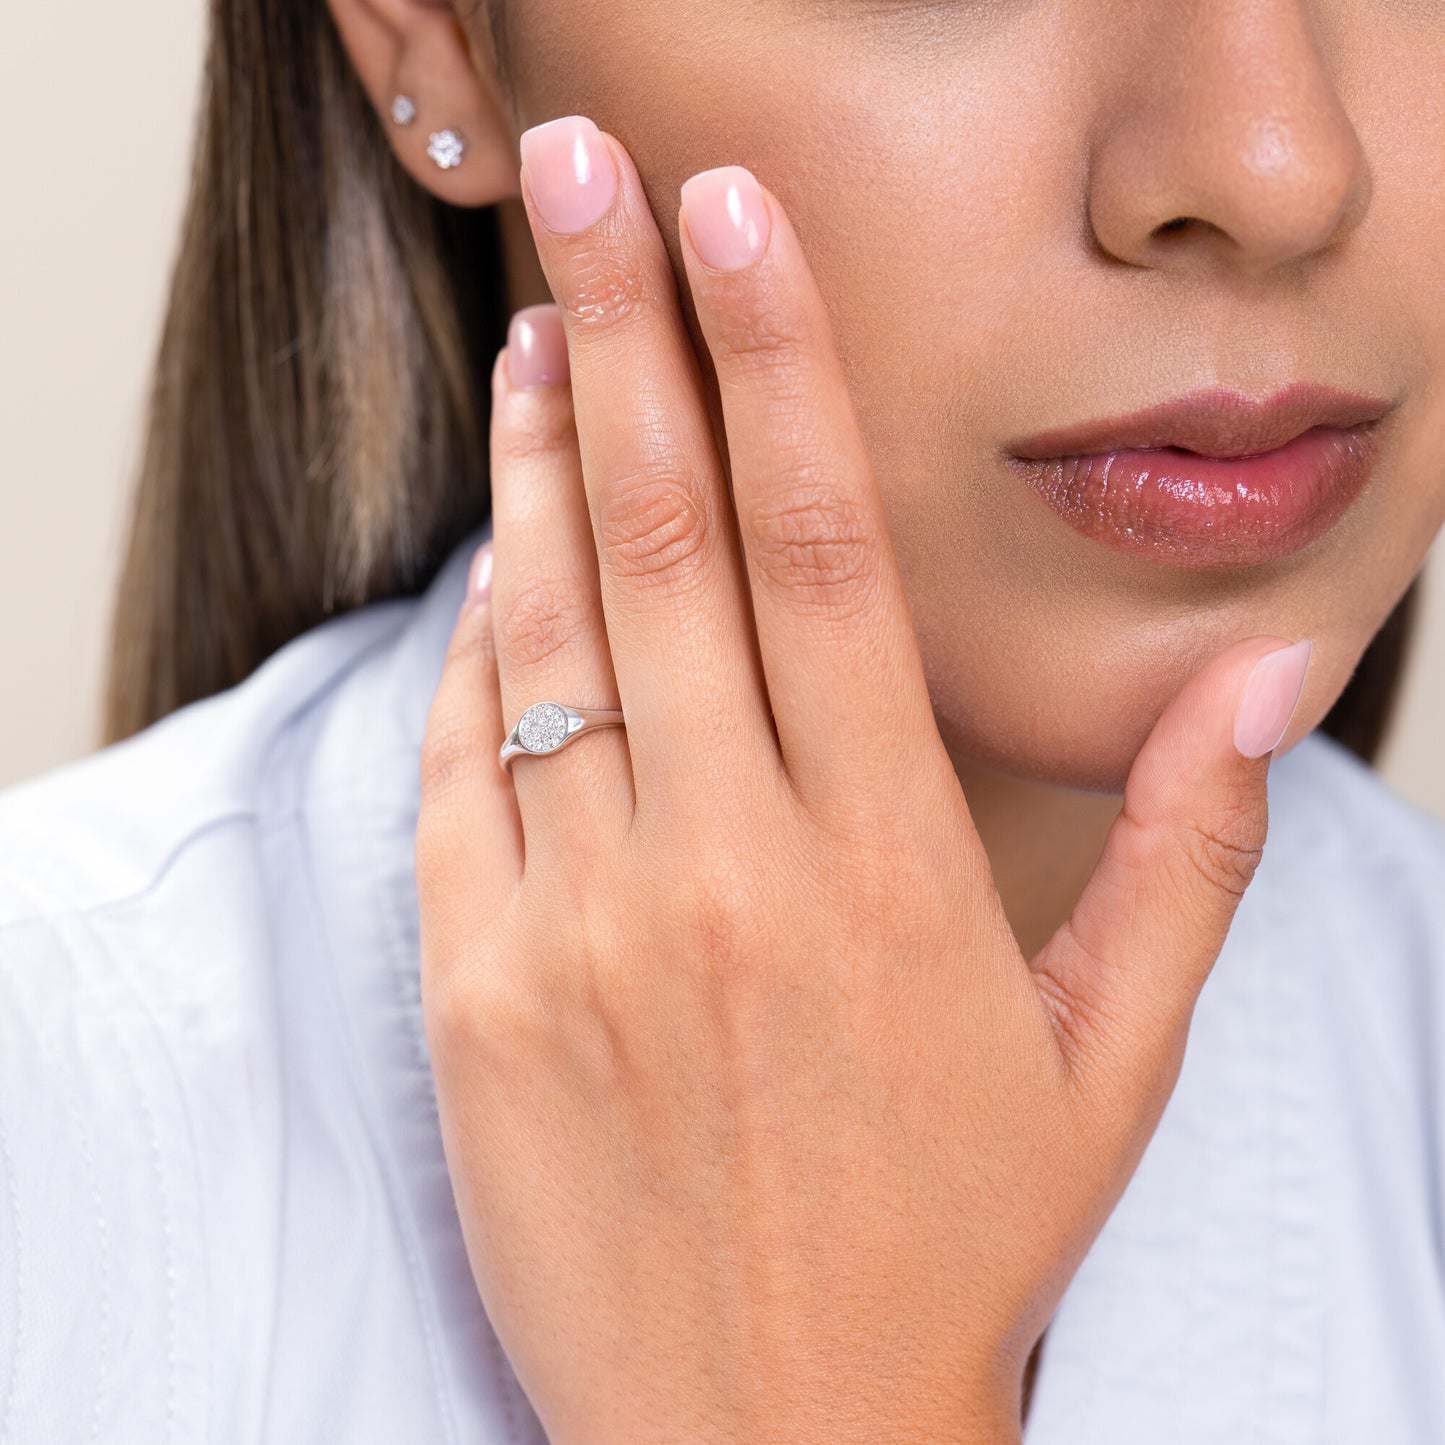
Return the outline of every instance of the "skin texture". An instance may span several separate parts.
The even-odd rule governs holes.
[[[577,111],[618,136],[635,158],[678,274],[676,194],[687,175],[716,164],[746,164],[787,206],[827,305],[862,427],[880,476],[942,732],[967,793],[1018,936],[1031,953],[1069,912],[1113,817],[1126,768],[1167,700],[1208,657],[1232,640],[1264,631],[1316,639],[1311,679],[1286,747],[1323,717],[1444,519],[1445,252],[1432,242],[1445,224],[1445,13],[1437,3],[1211,0],[1207,3],[915,3],[911,0],[631,0],[509,0],[509,85],[496,81],[486,19],[411,0],[332,0],[380,114],[397,88],[422,99],[421,122],[392,137],[418,180],[463,205],[517,196],[516,139],[525,126]],[[1006,467],[1000,449],[1025,433],[1126,411],[1212,383],[1261,394],[1300,377],[1399,399],[1377,474],[1346,518],[1305,552],[1264,568],[1192,573],[1113,553],[1065,528]],[[464,166],[443,174],[424,155],[429,122],[458,125],[473,143]],[[513,288],[517,303],[548,299],[512,200]]]
[[[524,125],[581,112],[615,136],[626,198],[616,230],[565,244],[509,202],[514,297],[557,295],[566,317],[573,383],[515,407],[502,377],[495,424],[496,595],[463,616],[429,729],[418,858],[428,1027],[453,1178],[477,1283],[554,1442],[686,1438],[1012,1438],[1023,1359],[1136,1163],[1172,1085],[1190,1012],[1264,839],[1264,765],[1230,751],[1230,724],[1249,664],[1293,638],[1311,636],[1315,654],[1282,749],[1320,721],[1445,518],[1441,462],[1445,265],[1431,240],[1445,220],[1445,13],[1434,3],[976,4],[518,0],[509,9],[509,85],[496,80],[485,22],[415,0],[331,0],[345,41],[380,111],[399,88],[474,142],[457,173],[429,170],[423,133],[394,136],[416,177],[459,205],[515,198],[515,144]],[[1300,378],[1393,399],[1380,466],[1350,513],[1308,549],[1267,567],[1185,572],[1090,544],[1045,510],[1002,461],[1009,441],[1221,383],[1259,396]],[[700,287],[676,214],[682,180],[722,163],[748,165],[770,191],[772,280]],[[629,727],[502,776],[494,749],[521,705],[543,695],[628,709]],[[776,521],[802,475],[846,487],[849,568],[813,494],[787,550],[809,566],[779,570]],[[738,331],[796,339],[771,382],[739,361]],[[709,749],[676,724],[706,696],[724,723]],[[753,596],[778,594],[753,637],[740,610],[744,559]],[[708,456],[726,412],[734,455]],[[727,543],[730,480],[744,553]],[[779,741],[758,725],[763,696],[778,719]],[[641,497],[660,474],[683,486]]]
[[[620,177],[612,204],[559,232],[541,219],[532,184],[557,198],[534,149],[523,173],[530,218],[561,306],[527,318],[556,341],[539,349],[517,327],[493,374],[492,460],[496,543],[481,550],[427,724],[417,842],[423,1004],[447,1157],[473,1271],[495,1327],[552,1442],[1015,1441],[1025,1360],[1151,1135],[1178,1072],[1191,1008],[1260,856],[1267,821],[1265,751],[1284,732],[1303,676],[1275,693],[1253,752],[1240,752],[1235,715],[1260,666],[1277,667],[1282,639],[1256,636],[1222,650],[1173,698],[1130,770],[1123,809],[1068,924],[1030,963],[1019,951],[939,731],[882,502],[817,290],[782,207],[754,187],[748,207],[767,246],[743,269],[711,272],[694,249],[708,217],[688,211],[689,284],[720,383],[732,464],[730,497],[660,239],[627,154],[592,128],[590,170]],[[628,722],[505,774],[495,763],[504,723],[533,698],[617,696]],[[571,363],[531,385],[538,350]]]

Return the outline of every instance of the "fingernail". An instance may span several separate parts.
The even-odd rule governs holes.
[[[490,593],[492,576],[493,542],[489,540],[480,546],[474,555],[469,568],[468,578],[463,607],[467,609],[486,601]]]
[[[1234,741],[1239,752],[1249,758],[1257,758],[1273,750],[1283,738],[1297,706],[1312,653],[1312,639],[1306,638],[1294,644],[1268,654],[1256,663],[1243,688],[1235,718]]]
[[[527,387],[564,382],[569,379],[570,372],[566,339],[560,309],[553,303],[545,303],[521,309],[515,313],[509,325],[507,344],[507,368],[511,384],[516,387]]]
[[[611,206],[619,184],[616,166],[596,124],[584,116],[565,116],[527,130],[520,138],[521,157],[535,204],[546,226],[563,234],[574,234],[598,222]]]
[[[767,247],[771,228],[770,214],[758,183],[750,171],[740,166],[726,166],[699,173],[686,181],[681,188],[681,205],[687,229],[699,257],[710,268],[724,272],[738,271],[755,261]]]

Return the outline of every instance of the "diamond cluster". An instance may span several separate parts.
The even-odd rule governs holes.
[[[444,129],[430,135],[427,153],[441,169],[452,168],[460,164],[465,143],[460,135],[454,130]]]
[[[561,706],[552,702],[542,702],[533,705],[524,712],[517,725],[517,738],[522,747],[534,754],[553,750],[566,739],[568,731],[568,716]]]

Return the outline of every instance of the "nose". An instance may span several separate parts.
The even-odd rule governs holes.
[[[1338,243],[1358,225],[1370,204],[1369,164],[1320,41],[1312,0],[1140,0],[1136,4],[1106,8],[1121,16],[1110,97],[1100,118],[1090,159],[1088,210],[1094,236],[1105,252],[1131,265],[1159,269],[1206,266],[1257,272],[1292,263]]]

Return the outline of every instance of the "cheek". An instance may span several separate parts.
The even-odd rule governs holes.
[[[521,125],[580,111],[620,138],[635,158],[681,279],[675,217],[681,181],[706,166],[749,165],[787,206],[831,312],[841,356],[884,490],[941,730],[954,753],[1036,781],[1115,792],[1164,705],[1207,659],[1237,638],[1264,633],[1317,642],[1300,718],[1316,725],[1344,687],[1365,647],[1411,580],[1445,515],[1445,246],[1445,92],[1428,61],[1440,43],[1365,54],[1350,107],[1373,165],[1373,207],[1353,246],[1321,270],[1319,291],[1287,328],[1306,348],[1286,360],[1313,377],[1374,380],[1408,395],[1383,465],[1348,516],[1312,548],[1272,567],[1225,574],[1175,571],[1107,550],[1072,533],[1001,463],[1000,442],[1051,423],[1103,414],[1190,387],[1166,294],[1125,285],[1091,254],[1084,211],[1093,84],[1086,74],[1061,84],[1057,56],[1071,48],[1048,29],[1069,7],[1007,7],[1016,19],[938,44],[927,58],[864,43],[847,22],[781,23],[801,9],[785,0],[725,7],[688,0],[620,7],[615,0],[513,1],[513,50],[532,58],[516,87]],[[1237,328],[1234,361],[1268,355],[1272,340],[1256,318]]]

